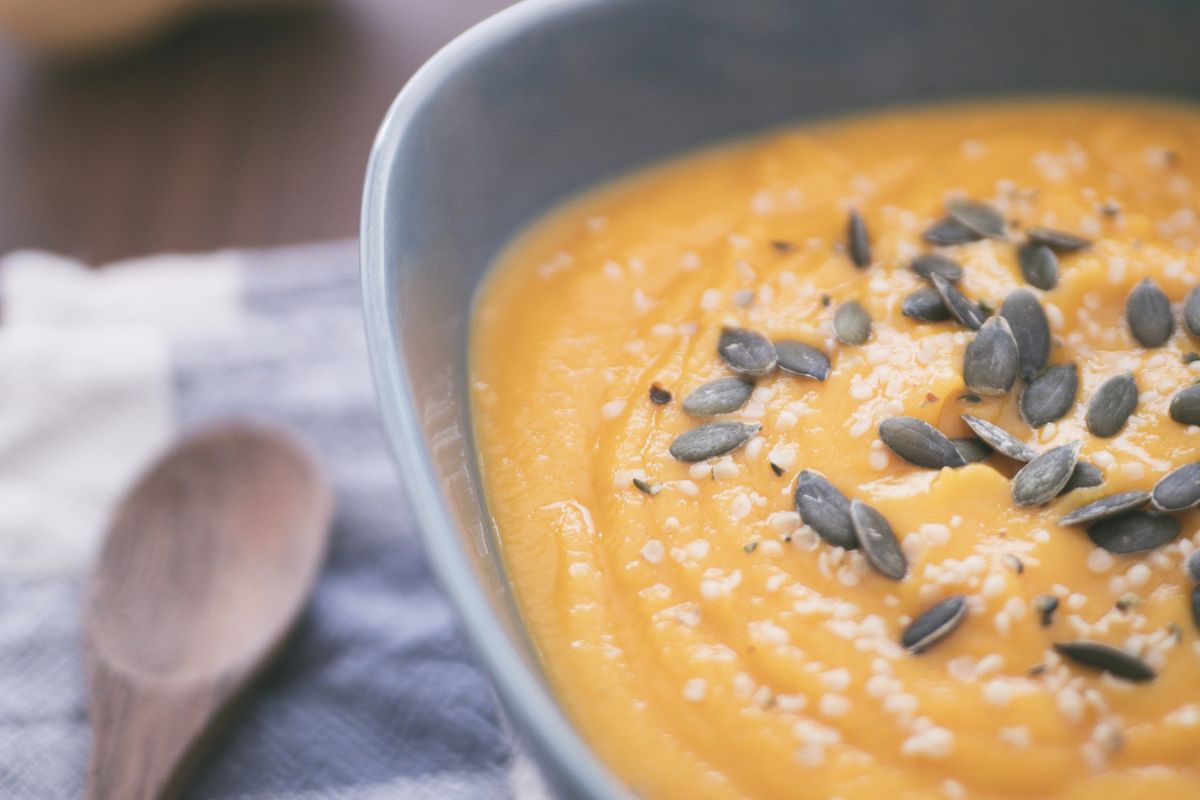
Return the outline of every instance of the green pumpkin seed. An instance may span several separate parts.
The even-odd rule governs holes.
[[[962,374],[966,387],[974,393],[989,396],[1003,396],[1011,389],[1016,380],[1018,368],[1018,346],[1008,322],[1000,315],[987,320],[964,350]]]
[[[902,303],[901,310],[904,315],[917,320],[928,322],[939,322],[951,319],[950,313],[936,289],[929,287],[922,287],[905,297]]]
[[[829,543],[847,549],[854,549],[859,546],[850,515],[850,501],[823,474],[805,469],[798,476],[794,497],[796,508],[803,522]]]
[[[952,217],[947,216],[935,222],[923,232],[922,237],[926,242],[937,246],[949,246],[966,244],[978,241],[985,237]]]
[[[1186,570],[1190,578],[1195,582],[1200,583],[1200,550],[1194,550],[1188,557],[1186,563]]]
[[[967,464],[981,462],[990,456],[994,450],[980,438],[972,437],[957,437],[950,440]]]
[[[761,424],[730,421],[723,421],[706,424],[679,434],[670,445],[669,452],[675,459],[686,462],[697,462],[728,453],[740,447],[761,430]]]
[[[881,574],[893,580],[901,580],[907,572],[907,560],[895,535],[885,518],[878,511],[856,499],[850,502],[850,516],[859,545],[871,566]]]
[[[728,327],[722,329],[718,345],[718,352],[732,371],[755,377],[766,375],[776,367],[777,355],[770,341],[758,333],[745,329]]]
[[[835,313],[833,324],[835,334],[842,343],[849,345],[860,345],[866,342],[870,335],[871,329],[871,319],[865,308],[858,301],[850,300],[841,304]]]
[[[1169,414],[1172,419],[1185,425],[1200,425],[1200,385],[1193,385],[1183,389],[1174,395],[1169,406]]]
[[[1080,461],[1076,466],[1069,480],[1060,493],[1060,496],[1080,488],[1090,488],[1102,485],[1104,481],[1103,473],[1092,464]]]
[[[1140,659],[1120,649],[1099,642],[1083,641],[1054,643],[1054,649],[1061,655],[1079,665],[1111,674],[1115,677],[1134,682],[1147,682],[1156,679],[1156,673],[1152,668]]]
[[[866,225],[858,210],[852,210],[849,215],[847,227],[847,243],[848,251],[854,264],[860,269],[869,266],[871,262],[871,248]]]
[[[960,595],[951,595],[917,616],[903,631],[900,642],[905,649],[914,654],[921,654],[945,638],[959,626],[965,618],[967,611],[966,597]]]
[[[690,392],[683,400],[682,407],[686,413],[696,416],[709,416],[734,412],[743,407],[750,398],[753,391],[753,384],[743,378],[735,377],[724,377],[707,382]]]
[[[1052,366],[1029,383],[1021,394],[1019,404],[1022,417],[1031,427],[1038,428],[1062,418],[1069,412],[1075,401],[1078,389],[1078,372],[1075,363]]]
[[[1012,497],[1017,506],[1027,507],[1042,505],[1051,501],[1065,486],[1075,468],[1081,446],[1080,441],[1053,448],[1038,456],[1027,464],[1014,476],[1011,486]]]
[[[1180,523],[1175,518],[1158,512],[1148,511],[1133,511],[1094,523],[1088,529],[1088,534],[1094,544],[1112,553],[1123,554],[1138,552],[1153,549],[1174,539],[1180,533]]]
[[[778,365],[780,369],[793,374],[814,378],[819,381],[824,381],[828,375],[831,368],[831,362],[827,355],[818,349],[800,341],[786,339],[774,341],[774,345],[778,358]]]
[[[930,278],[941,299],[953,318],[961,325],[971,330],[978,330],[982,325],[986,317],[978,304],[968,298],[952,284],[939,274],[933,273]]]
[[[1163,511],[1178,512],[1200,505],[1200,462],[1193,462],[1177,468],[1158,481],[1152,491],[1152,499],[1155,507]]]
[[[1104,497],[1080,507],[1060,518],[1059,524],[1065,526],[1086,525],[1134,510],[1146,504],[1150,499],[1150,493],[1143,491],[1128,491]]]
[[[1186,329],[1195,337],[1200,338],[1200,287],[1196,287],[1190,291],[1185,300],[1183,310],[1183,319]]]
[[[881,440],[901,458],[917,466],[935,469],[965,466],[966,462],[949,438],[928,423],[912,417],[893,417],[880,422],[879,433]]]
[[[949,216],[962,225],[985,237],[1005,239],[1005,224],[1003,216],[997,209],[990,205],[981,202],[959,198],[955,198],[946,202],[945,207]]]
[[[955,283],[962,279],[964,273],[962,267],[954,260],[946,256],[936,253],[926,253],[915,258],[910,265],[910,269],[922,277],[928,280],[932,274],[939,274],[951,283]]]
[[[1090,403],[1086,415],[1086,424],[1089,431],[1094,435],[1104,438],[1115,436],[1124,426],[1127,420],[1135,409],[1138,401],[1138,388],[1131,371],[1108,378],[1097,390]]]
[[[975,434],[995,450],[1012,459],[1026,463],[1033,460],[1038,455],[1035,449],[993,423],[970,415],[962,415],[962,419]]]
[[[1027,289],[1019,289],[1006,296],[999,314],[1007,320],[1017,344],[1019,357],[1018,372],[1022,379],[1029,381],[1042,371],[1048,360],[1051,348],[1051,337],[1048,319],[1042,306],[1035,294]]]
[[[1052,249],[1042,244],[1028,242],[1018,247],[1018,262],[1026,282],[1040,289],[1047,291],[1054,289],[1058,283],[1059,266],[1057,257]]]
[[[1174,330],[1174,319],[1168,297],[1150,278],[1144,278],[1129,295],[1126,304],[1126,320],[1135,339],[1143,346],[1149,348],[1159,347],[1169,339]]]
[[[1027,230],[1026,235],[1029,240],[1038,244],[1044,245],[1060,253],[1069,253],[1088,248],[1092,245],[1091,240],[1075,234],[1059,230],[1042,227],[1034,227]]]

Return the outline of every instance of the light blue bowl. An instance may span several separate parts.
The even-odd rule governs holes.
[[[374,147],[365,185],[361,237],[367,333],[383,418],[431,559],[512,718],[519,724],[559,792],[568,797],[615,798],[629,794],[597,759],[555,703],[515,608],[483,496],[469,414],[466,367],[467,333],[474,292],[491,261],[513,235],[552,205],[593,184],[664,156],[783,123],[909,101],[1046,91],[1129,92],[1200,97],[1200,3],[1189,0],[526,0],[459,37],[431,60],[404,88],[385,119]]]

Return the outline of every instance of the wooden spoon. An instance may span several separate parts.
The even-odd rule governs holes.
[[[117,508],[91,583],[85,627],[93,738],[86,796],[92,800],[147,800],[176,796],[204,744],[234,697],[277,651],[309,593],[324,554],[332,507],[330,486],[306,449],[283,433],[245,424],[232,424],[202,432],[170,451],[138,482]]]

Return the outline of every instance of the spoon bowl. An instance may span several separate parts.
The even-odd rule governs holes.
[[[281,431],[240,423],[210,429],[193,436],[164,455],[129,492],[115,512],[92,579],[84,628],[94,740],[89,767],[87,796],[94,800],[160,798],[176,793],[216,722],[238,693],[279,648],[311,590],[325,550],[333,497],[327,481],[306,448]]]

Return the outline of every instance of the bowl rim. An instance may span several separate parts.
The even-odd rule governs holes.
[[[445,502],[418,422],[408,368],[401,356],[403,337],[395,315],[395,286],[385,256],[388,187],[403,141],[427,105],[450,77],[479,57],[503,47],[543,24],[601,5],[614,5],[608,0],[523,0],[476,24],[444,46],[415,73],[392,102],[373,141],[365,178],[360,224],[360,273],[368,354],[384,430],[412,508],[424,547],[439,583],[450,598],[469,637],[505,707],[572,793],[594,798],[627,798],[631,795],[588,746],[545,685],[536,676],[513,644],[476,578]]]

